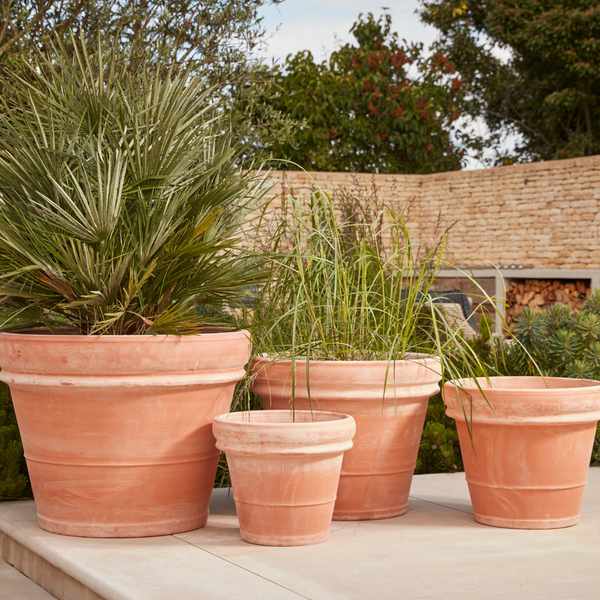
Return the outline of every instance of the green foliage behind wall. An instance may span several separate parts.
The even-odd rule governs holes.
[[[600,4],[594,0],[422,0],[421,19],[439,29],[441,34],[434,47],[455,64],[464,82],[466,92],[460,107],[473,117],[482,117],[492,133],[488,146],[496,149],[505,134],[519,134],[516,149],[497,153],[496,164],[577,157],[600,154]]]
[[[274,144],[270,149],[274,160],[287,159],[310,171],[347,171],[389,173],[427,173],[460,169],[463,152],[457,143],[459,137],[465,147],[476,143],[465,131],[454,127],[460,114],[457,104],[464,93],[461,79],[457,76],[454,64],[441,52],[428,56],[421,45],[401,43],[392,29],[391,18],[387,14],[377,20],[370,14],[361,16],[351,29],[356,43],[346,45],[332,54],[328,61],[316,64],[310,51],[288,56],[284,69],[274,77],[274,88],[279,92],[266,101],[277,112],[288,115],[301,124],[289,139]],[[273,165],[279,168],[298,168],[283,161]]]

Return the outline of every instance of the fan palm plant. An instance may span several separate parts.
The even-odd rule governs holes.
[[[161,74],[140,64],[139,58],[99,49],[90,53],[84,42],[76,42],[72,58],[59,45],[50,60],[39,55],[12,74],[0,105],[0,331],[0,378],[10,385],[41,527],[59,534],[108,537],[163,535],[204,526],[219,454],[210,427],[215,416],[229,410],[235,385],[244,375],[251,348],[247,332],[203,330],[211,315],[240,296],[263,275],[258,262],[239,247],[243,218],[261,192],[261,180],[244,174],[236,167],[236,153],[229,143],[225,118],[203,81],[182,73]]]
[[[165,77],[115,52],[89,51],[84,43],[77,43],[74,58],[58,47],[52,60],[39,55],[13,75],[7,84],[10,91],[0,102],[0,330],[40,327],[51,328],[68,325],[83,334],[121,334],[196,333],[206,322],[206,312],[196,306],[218,308],[243,293],[240,288],[262,277],[257,264],[236,248],[244,214],[261,192],[261,181],[237,170],[235,150],[229,145],[226,123],[203,80],[179,73]]]

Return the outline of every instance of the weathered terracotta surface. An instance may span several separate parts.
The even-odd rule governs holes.
[[[384,361],[310,361],[309,366],[310,402],[308,396],[306,361],[296,361],[296,380],[295,407],[300,410],[308,409],[341,412],[352,415],[356,422],[356,432],[352,449],[345,453],[333,520],[361,520],[386,518],[400,515],[407,511],[407,504],[429,397],[439,392],[440,364],[436,359],[425,359],[390,362]],[[252,389],[262,397],[265,408],[290,409],[292,396],[291,361],[285,361],[267,365],[268,360],[255,361],[254,371],[258,373]]]
[[[471,406],[468,393],[472,399],[472,444],[459,400],[459,389],[451,381],[444,386],[446,413],[456,419],[475,520],[483,524],[501,527],[531,529],[548,529],[572,526],[577,523],[593,445],[597,423],[600,418],[600,382],[565,378],[517,377],[492,377],[489,384],[483,377],[479,382],[485,393],[485,399],[472,380],[460,380],[464,390],[460,394],[471,421]]]
[[[213,426],[218,448],[226,453],[242,539],[253,544],[276,546],[296,546],[316,544],[325,541],[329,534],[344,451],[350,449],[356,428],[354,419],[348,415],[328,412],[292,411],[265,410],[225,414],[215,418]]]
[[[236,382],[244,376],[243,367],[249,358],[250,346],[247,332],[228,332],[186,336],[93,336],[0,334],[0,378],[10,385],[42,529],[55,533],[91,537],[132,537],[162,535],[204,527],[219,454],[212,432],[213,417],[228,410]]]

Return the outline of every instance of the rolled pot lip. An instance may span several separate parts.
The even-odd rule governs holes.
[[[308,420],[299,422],[293,421],[288,422],[257,420],[243,420],[243,417],[248,414],[257,416],[262,415],[267,417],[274,414],[280,417],[282,413],[291,416],[292,410],[251,410],[225,413],[217,416],[213,421],[235,427],[277,428],[292,429],[322,427],[327,427],[332,423],[337,423],[343,425],[354,423],[355,421],[353,417],[345,413],[330,411],[321,411],[299,410],[294,411],[295,414],[299,414],[310,417],[315,414],[329,416],[333,418],[322,420]]]
[[[295,359],[295,364],[302,363],[329,364],[354,366],[363,365],[391,365],[395,363],[406,363],[419,362],[427,360],[431,360],[440,363],[440,358],[433,355],[423,355],[422,357],[405,359],[387,360],[354,360],[350,361],[340,360],[331,360],[309,359],[301,358]],[[252,356],[249,362],[251,366],[257,363],[261,363],[267,365],[290,364],[294,361],[290,358],[281,359],[281,360],[263,356]]]
[[[9,339],[30,340],[34,341],[39,339],[63,341],[72,340],[82,341],[83,340],[105,340],[110,341],[120,339],[132,341],[153,339],[157,340],[172,339],[193,339],[206,336],[235,337],[242,334],[250,340],[250,332],[245,329],[226,329],[222,331],[209,331],[186,335],[176,334],[160,334],[156,335],[148,334],[141,334],[137,335],[127,334],[120,335],[108,334],[96,334],[88,335],[76,333],[64,334],[41,333],[35,330],[29,330],[18,333],[13,331],[0,332],[0,338],[4,337]]]
[[[444,388],[460,390],[468,393],[485,394],[490,393],[494,395],[498,393],[507,394],[537,394],[542,391],[545,393],[562,394],[566,391],[587,390],[600,389],[600,381],[594,380],[563,377],[519,376],[490,376],[489,378],[481,377],[476,378],[482,385],[481,391],[471,378],[457,379],[448,381],[444,383]],[[488,387],[487,384],[488,379],[492,384],[497,380],[508,380],[506,379],[519,380],[523,380],[539,382],[541,385],[534,387],[529,386],[525,387]],[[545,387],[544,381],[561,383],[563,382],[571,385],[561,385],[554,387]],[[467,385],[470,381],[472,385]]]

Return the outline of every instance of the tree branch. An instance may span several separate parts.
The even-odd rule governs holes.
[[[30,32],[35,25],[44,17],[47,12],[54,4],[56,0],[49,0],[48,4],[41,8],[34,18],[29,23],[23,30],[10,40],[0,47],[0,55],[13,45],[17,43],[23,36]],[[10,18],[9,14],[10,10],[10,5],[9,7],[6,16],[8,22]]]
[[[10,12],[13,2],[13,0],[9,0],[6,10],[4,23],[2,27],[2,29],[0,33],[0,47],[5,37],[9,21]]]

